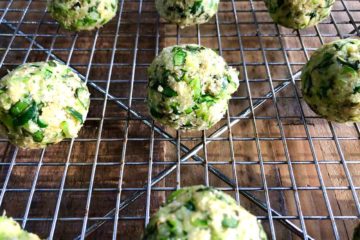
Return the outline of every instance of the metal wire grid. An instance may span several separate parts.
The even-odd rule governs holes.
[[[261,218],[271,239],[285,239],[297,236],[304,239],[310,239],[321,236],[337,239],[349,237],[351,229],[360,212],[356,166],[360,163],[358,159],[360,129],[358,125],[342,126],[327,122],[311,114],[303,103],[297,87],[301,67],[315,48],[333,39],[359,36],[359,21],[360,3],[356,0],[338,0],[329,21],[309,30],[292,32],[271,23],[262,1],[222,1],[219,13],[212,22],[186,30],[181,30],[160,20],[154,10],[153,1],[119,1],[119,13],[112,23],[93,33],[65,33],[48,15],[45,10],[46,1],[0,1],[0,64],[2,73],[26,61],[56,59],[65,62],[75,69],[94,91],[92,97],[92,109],[84,130],[79,137],[41,151],[25,151],[12,147],[5,139],[1,139],[2,160],[0,206],[22,223],[24,227],[50,239],[69,238],[114,238],[126,239],[142,232],[134,229],[145,226],[151,214],[168,193],[184,185],[199,183],[191,176],[200,165],[203,170],[202,184],[213,185],[234,195],[237,200]],[[197,42],[214,48],[241,72],[241,89],[239,94],[233,97],[228,115],[214,130],[197,134],[177,132],[154,125],[144,109],[146,78],[144,70],[161,48],[171,43]],[[329,186],[328,176],[324,175],[323,166],[340,166],[345,179],[343,184]],[[274,166],[278,169],[286,168],[289,182],[275,185],[270,181],[268,167]],[[113,185],[105,187],[98,184],[107,177],[96,175],[102,167],[115,169],[117,177]],[[336,212],[332,200],[335,191],[341,191],[347,198],[348,212]],[[298,166],[314,169],[316,180],[307,185],[300,185]],[[244,168],[249,169],[255,167],[259,169],[258,186],[244,184]],[[306,192],[321,192],[314,200],[325,211],[309,212]],[[147,157],[137,161],[130,158],[130,149],[146,143]],[[274,148],[277,141],[282,150],[281,159],[267,159],[267,148],[262,144],[275,143],[270,148]],[[126,182],[126,173],[137,174],[131,167],[144,171],[138,185],[128,186]],[[55,175],[59,171],[58,185],[43,187],[42,176],[48,171]],[[67,186],[70,177],[80,181],[77,176],[85,167],[89,173],[83,186]],[[332,155],[319,157],[318,144],[323,142],[337,151]],[[208,148],[209,143],[228,148],[228,155],[213,159],[216,147]],[[264,136],[262,130],[264,121],[273,122],[278,131]],[[238,153],[252,144],[255,148],[253,159]],[[314,230],[313,223],[318,223],[333,232],[320,234]],[[66,216],[66,210],[75,208],[64,204],[70,200],[80,211],[80,216],[73,212]],[[304,158],[294,155],[294,146],[310,152]],[[112,201],[99,202],[95,194],[113,195]],[[107,128],[107,121],[121,122],[117,132]],[[303,135],[292,136],[291,122],[302,129]],[[160,159],[156,153],[167,147],[169,153],[160,156],[169,160]],[[287,197],[294,201],[293,210],[286,208]],[[316,134],[316,128],[327,128],[329,134]],[[108,158],[101,159],[109,148],[115,153]],[[284,102],[293,104],[296,111],[284,107]],[[273,199],[273,192],[281,194],[280,202]],[[72,231],[67,235],[62,235],[67,227]],[[139,124],[147,125],[147,130],[139,128]],[[252,134],[239,134],[239,124],[242,132],[248,132]],[[277,54],[281,55],[282,61],[276,59]],[[272,115],[265,113],[270,107]],[[143,209],[139,215],[135,209]],[[36,216],[38,209],[43,215]],[[217,182],[218,177],[225,185]],[[305,56],[299,61],[298,55]],[[93,216],[92,211],[100,210]],[[307,147],[299,143],[307,142]]]

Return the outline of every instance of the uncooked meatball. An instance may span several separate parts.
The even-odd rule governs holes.
[[[313,111],[326,119],[338,122],[356,122],[360,121],[360,40],[356,39],[349,39],[345,40],[339,40],[325,45],[319,49],[312,55],[310,60],[304,67],[301,78],[302,82],[302,91],[304,99]]]
[[[198,240],[220,239],[223,240],[263,240],[267,239],[266,235],[259,221],[242,207],[230,196],[220,191],[204,186],[194,186],[181,189],[171,194],[165,206],[161,207],[159,211],[151,218],[144,235],[143,240],[179,239]]]
[[[29,63],[20,66],[1,79],[0,84],[0,128],[3,135],[7,136],[13,144],[23,148],[43,148],[50,144],[59,142],[65,138],[71,138],[76,137],[86,118],[90,103],[89,92],[86,85],[81,81],[77,74],[73,72],[70,68],[56,61]]]
[[[265,0],[266,5],[271,16],[274,21],[275,22],[283,26],[294,29],[303,29],[317,24],[327,18],[330,14],[333,5],[336,0]]]
[[[96,28],[99,28],[111,20],[116,14],[118,4],[118,0],[49,0],[48,7],[51,15],[60,25],[66,29],[75,31],[88,30],[92,30]]]
[[[32,233],[27,232],[20,227],[19,223],[10,218],[3,215],[4,216],[0,216],[0,239],[3,240],[40,240],[40,238],[36,235]]]
[[[162,17],[168,21],[172,23],[178,24],[181,28],[197,24],[201,24],[206,22],[215,15],[218,10],[219,0],[156,0],[155,2],[157,10]]]
[[[163,124],[177,129],[194,130],[201,130],[210,128],[222,118],[228,108],[228,102],[232,94],[237,90],[239,85],[238,72],[233,68],[228,66],[222,57],[221,57],[212,50],[198,45],[179,45],[166,48],[155,59],[148,70],[149,81],[148,88],[148,105],[152,116],[157,120]]]

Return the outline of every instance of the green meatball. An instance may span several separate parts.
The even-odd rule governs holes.
[[[201,24],[206,22],[215,15],[218,10],[219,0],[156,0],[155,2],[157,10],[162,17],[168,21],[172,23],[178,24],[181,28],[197,24]]]
[[[5,216],[0,216],[0,239],[3,240],[40,240],[40,239],[37,235],[30,233],[27,232],[21,229],[20,224],[15,221],[11,218],[9,218]]]
[[[92,30],[96,28],[99,28],[111,20],[116,14],[118,2],[117,0],[49,0],[48,4],[48,8],[52,17],[64,28],[70,30],[76,31],[87,30]]]
[[[294,29],[303,29],[317,24],[325,19],[330,15],[331,9],[336,0],[264,0],[271,16],[274,21],[275,22],[283,26]]]
[[[156,214],[152,216],[143,236],[143,240],[179,239],[184,240],[208,240],[212,239],[231,240],[262,240],[267,239],[266,235],[259,221],[242,207],[230,196],[220,191],[204,186],[193,186],[181,189],[171,194],[165,206],[161,207]]]
[[[8,137],[13,144],[23,148],[43,148],[50,144],[59,142],[65,138],[72,138],[76,137],[86,118],[90,103],[89,92],[86,85],[81,81],[77,74],[73,72],[70,68],[56,61],[51,61],[47,62],[28,63],[18,67],[0,80],[0,129],[2,134]]]
[[[228,102],[232,95],[237,89],[239,85],[238,72],[227,65],[223,58],[216,54],[213,50],[197,45],[179,45],[166,48],[153,61],[148,70],[149,81],[148,88],[148,104],[152,117],[163,124],[177,129],[194,130],[201,130],[210,128],[222,118],[228,108]]]
[[[301,77],[302,92],[304,99],[314,112],[329,120],[340,122],[356,122],[360,121],[360,40],[356,39],[347,39],[345,40],[339,40],[325,45],[316,51],[303,69]]]

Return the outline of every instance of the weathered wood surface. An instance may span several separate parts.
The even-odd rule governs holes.
[[[265,201],[264,176],[268,187],[271,207],[285,216],[299,216],[291,181],[288,160],[290,160],[299,196],[302,213],[305,217],[306,229],[311,236],[317,239],[334,239],[330,220],[310,220],[309,216],[329,216],[320,185],[319,177],[304,126],[301,120],[301,110],[296,100],[294,87],[291,85],[276,96],[287,148],[284,147],[274,104],[271,99],[255,111],[257,131],[256,136],[252,117],[246,118],[232,128],[234,158],[237,162],[235,170],[240,188],[247,188],[258,198]],[[223,1],[218,16],[221,41],[219,46],[214,19],[210,24],[200,26],[201,44],[217,49],[221,46],[225,59],[240,70],[242,83],[236,97],[241,97],[230,102],[230,115],[235,116],[249,105],[248,97],[244,72],[248,75],[250,90],[254,101],[270,91],[268,78],[272,78],[275,86],[279,83],[278,79],[287,79],[289,74],[278,37],[262,37],[262,44],[266,49],[265,54],[269,67],[269,74],[264,66],[254,63],[265,63],[260,47],[259,37],[253,35],[257,30],[252,14],[243,10],[251,10],[250,0],[236,2],[243,47],[253,51],[246,51],[242,60],[235,24],[225,24],[234,22],[231,2]],[[152,2],[144,1],[138,39],[136,39],[139,2],[125,1],[113,71],[109,78],[109,65],[116,26],[116,19],[101,29],[96,46],[105,50],[95,51],[89,79],[97,81],[100,86],[106,87],[106,79],[111,78],[110,93],[128,103],[134,56],[134,45],[138,41],[138,47],[132,107],[147,116],[145,104],[141,99],[146,96],[146,67],[155,57],[157,17]],[[65,217],[84,218],[89,185],[96,149],[103,103],[103,95],[93,91],[93,99],[88,121],[81,133],[72,150],[68,172],[66,178],[65,189],[73,189],[63,193],[55,236],[56,239],[70,239],[80,234],[83,220],[61,221]],[[126,112],[108,100],[98,153],[97,165],[89,214],[90,218],[101,217],[115,207],[126,123]],[[320,164],[319,169],[326,187],[345,187],[341,190],[326,190],[334,216],[354,216],[358,215],[340,157],[334,140],[320,140],[319,138],[333,136],[328,123],[316,117],[302,102],[308,128],[313,141],[314,150],[318,161],[334,161],[330,164]],[[52,219],[59,192],[45,189],[59,189],[70,144],[63,142],[46,150],[38,179],[29,214],[30,218],[40,217]],[[151,130],[139,121],[130,120],[123,184],[123,188],[142,188],[147,180]],[[31,166],[14,166],[8,185],[8,189],[27,189],[20,193],[11,191],[6,192],[1,209],[7,211],[8,215],[18,218],[23,218],[29,197],[29,190],[32,186],[41,152],[20,150],[15,162],[36,163]],[[120,239],[137,239],[143,231],[146,200],[143,196],[120,213],[118,235]],[[230,143],[226,141],[214,141],[207,146],[207,160],[230,178],[234,178],[231,160]],[[174,25],[166,24],[161,20],[159,26],[159,49],[177,42],[176,34],[180,34],[180,43],[193,43],[198,41],[196,27],[178,31]],[[76,41],[70,64],[85,75],[95,33],[80,33]],[[190,160],[190,164],[181,164],[180,186],[205,183],[205,167]],[[293,51],[286,51],[294,73],[306,59],[301,47],[300,38],[294,33],[293,37],[281,38],[284,49],[297,48]],[[155,134],[153,162],[177,162],[176,147]],[[14,51],[9,51],[4,63],[16,65],[23,61],[26,51],[19,49],[28,47],[29,43],[18,36],[12,45]],[[61,49],[70,47],[74,38],[70,33],[60,30],[61,35],[55,40],[53,52],[63,59],[67,60],[69,52]],[[360,160],[360,145],[358,140],[339,140],[346,161]],[[45,238],[50,233],[51,221],[29,221],[25,227]],[[356,220],[336,220],[341,239],[347,239],[351,236]],[[110,239],[113,231],[113,221],[109,221],[90,236],[89,239]],[[334,125],[338,137],[360,137],[353,125]],[[181,143],[191,148],[202,141],[202,133],[183,133]],[[151,197],[151,212],[155,211],[168,194],[163,191],[153,191]],[[289,231],[275,220],[275,231],[278,239],[298,239]],[[262,2],[255,1],[256,20],[261,22],[268,21],[269,17]],[[2,162],[10,162],[14,149],[4,142],[0,144]],[[258,216],[268,216],[263,211],[241,196],[242,205]],[[176,187],[176,171],[155,186]],[[359,186],[359,168],[357,164],[348,164],[354,185]],[[321,46],[317,36],[301,38],[307,48]],[[262,34],[277,33],[274,24],[261,24],[259,29]],[[45,52],[31,51],[28,61],[45,60]],[[52,37],[38,36],[36,40],[47,48],[51,46]],[[229,187],[210,173],[210,185],[217,187]],[[56,33],[56,27],[43,23],[39,33]],[[11,39],[3,37],[0,41],[0,58]],[[40,21],[42,13],[28,13],[26,20]],[[22,24],[21,31],[34,32],[37,26],[33,24]],[[322,33],[335,32],[329,23],[320,27]],[[44,1],[31,3],[31,9],[44,9]],[[0,173],[1,185],[8,173],[8,167],[2,167]],[[155,165],[152,173],[153,177],[167,165]],[[1,76],[14,66],[6,65],[0,69]],[[334,13],[335,20],[346,20],[346,15]],[[4,18],[8,20],[20,18],[18,12]],[[13,7],[24,7],[24,2],[18,0]],[[134,191],[123,191],[123,200]],[[1,24],[0,32],[12,32]],[[264,164],[263,173],[259,163],[259,153]],[[269,234],[269,221],[264,219],[264,224]],[[344,24],[340,30],[349,31],[349,25]],[[137,220],[123,220],[124,217],[137,217]],[[281,33],[292,33],[284,28],[280,28]],[[175,138],[177,132],[166,128]],[[255,137],[260,137],[258,150],[256,144]],[[244,59],[246,63],[246,70],[240,65]],[[206,131],[207,137],[217,128]],[[341,10],[343,5],[337,4],[336,9]],[[303,33],[316,33],[313,29]],[[204,151],[200,151],[198,155],[204,157]],[[45,22],[51,19],[46,14]],[[355,2],[353,8],[360,8]],[[324,37],[326,42],[333,39]],[[300,226],[299,220],[293,222]],[[228,192],[235,197],[234,191]],[[225,124],[225,119],[218,126]],[[303,189],[312,186],[311,190]],[[289,159],[285,158],[288,151]],[[90,220],[89,225],[95,222]]]

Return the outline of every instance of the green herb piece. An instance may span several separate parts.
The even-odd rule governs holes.
[[[13,118],[7,114],[6,114],[2,112],[0,112],[0,121],[10,132],[13,128]]]
[[[193,221],[192,224],[196,227],[208,227],[208,220],[206,219],[197,219]]]
[[[193,99],[196,101],[201,95],[201,82],[199,78],[195,78],[197,79],[193,79],[190,83],[190,85],[193,91]]]
[[[202,0],[198,1],[196,1],[192,7],[191,6],[191,10],[190,13],[192,14],[196,14],[202,7]]]
[[[359,93],[360,93],[360,86],[356,86],[353,90],[353,92],[354,94]]]
[[[179,74],[174,73],[170,75],[177,81],[177,82],[185,80],[186,75],[186,71],[182,69],[179,71],[181,71],[181,75],[180,77],[176,76]]]
[[[216,99],[217,98],[212,97],[214,96],[206,95],[202,95],[198,100],[199,103],[204,103],[202,102],[210,103],[214,103]]]
[[[343,74],[347,75],[351,77],[357,77],[357,71],[353,68],[346,65],[344,65],[342,69],[342,74]]]
[[[207,192],[208,191],[213,192],[214,190],[214,189],[210,187],[206,187],[204,186],[196,190],[196,192]]]
[[[304,78],[304,92],[309,93],[311,89],[312,85],[312,79],[310,74],[308,73],[307,72]]]
[[[184,111],[187,115],[188,114],[190,113],[194,110],[192,108],[189,108]]]
[[[31,67],[38,68],[40,67],[39,64],[30,64],[29,66]]]
[[[11,116],[15,116],[15,117],[19,115],[23,112],[28,108],[30,107],[32,100],[31,98],[26,98],[23,100],[19,101],[12,106],[9,111]]]
[[[82,105],[86,110],[89,104],[88,103],[88,92],[85,88],[81,87],[79,88],[77,88],[75,92],[75,96],[78,100],[81,105]]]
[[[37,106],[34,102],[31,107],[30,107],[26,110],[19,116],[16,118],[15,118],[13,122],[14,126],[21,126],[25,124],[30,120],[34,118],[38,112]]]
[[[171,193],[167,200],[168,203],[173,201],[177,196],[182,194],[185,190],[184,189],[180,189]]]
[[[69,126],[67,122],[66,121],[62,121],[64,122],[61,122],[60,126],[62,130],[63,134],[66,138],[70,138],[71,136],[69,129]]]
[[[166,83],[168,79],[168,78],[170,75],[171,74],[169,70],[165,69],[162,74],[162,77],[160,81],[162,83]]]
[[[170,234],[170,239],[174,239],[176,238],[172,238],[178,235],[181,231],[181,226],[178,222],[178,221],[174,219],[170,219],[166,221],[167,226]]]
[[[166,224],[170,227],[170,231],[172,229],[175,229],[177,225],[177,224],[176,220],[170,219],[169,220],[168,219],[166,223],[168,223]]]
[[[343,46],[347,44],[348,43],[344,41],[340,41],[335,43],[334,42],[334,46],[336,50],[341,50]]]
[[[224,215],[224,217],[222,221],[222,226],[225,228],[236,228],[238,226],[239,222],[236,218],[227,216],[228,215]]]
[[[170,88],[171,87],[166,86],[164,87],[163,88],[162,94],[168,97],[174,97],[178,96],[177,92]]]
[[[45,69],[44,75],[45,79],[49,79],[52,75],[53,73],[51,70],[47,69]]]
[[[232,81],[231,77],[227,75],[228,76],[224,76],[222,79],[222,88],[225,89],[226,89],[230,82],[231,83]]]
[[[57,65],[55,61],[51,60],[52,61],[48,61],[48,65],[54,67],[58,66]]]
[[[82,114],[75,110],[74,108],[70,107],[66,107],[66,111],[71,115],[74,117],[72,118],[74,118],[82,124],[83,122],[83,118]]]
[[[200,52],[200,51],[205,49],[204,47],[200,46],[194,46],[188,45],[184,48],[187,48],[185,49],[191,52]]]
[[[150,112],[153,117],[160,119],[163,117],[163,114],[158,112],[158,111],[153,108],[150,108]]]
[[[79,25],[83,26],[92,25],[96,23],[97,21],[97,19],[92,18],[88,16],[85,17],[85,18],[80,21],[79,20]]]
[[[317,13],[315,9],[313,12],[312,10],[312,12],[307,14],[308,17],[309,15],[310,19],[310,20],[316,17],[317,15]]]
[[[71,9],[74,10],[76,10],[76,8],[81,8],[81,3],[80,2],[76,2],[72,7]]]
[[[333,64],[332,57],[333,59],[334,55],[335,54],[326,52],[323,57],[322,61],[315,67],[313,68],[315,69],[319,69],[326,68],[326,69],[331,65]]]
[[[175,50],[175,53],[173,58],[173,62],[175,66],[181,66],[185,63],[187,54],[182,48],[174,48],[173,51]]]
[[[187,123],[182,125],[182,128],[188,128],[193,127],[193,124],[191,122],[187,122]]]
[[[7,88],[8,87],[3,87],[1,88],[0,89],[0,94],[2,94],[6,92]]]
[[[319,89],[319,93],[320,97],[325,98],[327,95],[327,91],[328,93],[329,87],[327,86],[321,86]]]
[[[45,128],[49,125],[43,121],[42,120],[38,118],[37,121],[38,126],[41,128]]]
[[[174,114],[179,114],[180,113],[178,109],[179,107],[179,103],[175,102],[177,103],[172,103],[170,106],[173,111]]]
[[[40,131],[35,132],[32,136],[34,141],[37,142],[42,142],[42,141],[44,137],[44,136],[43,132],[39,130]]]
[[[195,211],[196,209],[196,208],[193,202],[191,201],[189,201],[185,203],[184,206],[186,208],[191,211]]]
[[[350,62],[346,60],[341,57],[338,56],[337,59],[337,61],[344,65],[348,66],[352,68],[356,71],[359,70],[360,66],[360,60],[358,60],[353,63]]]

